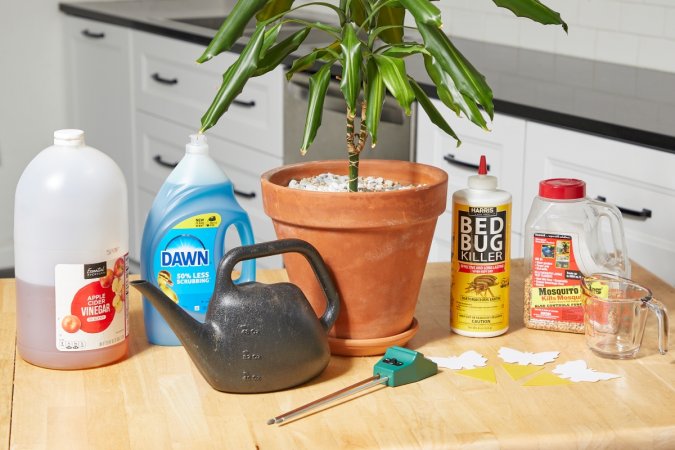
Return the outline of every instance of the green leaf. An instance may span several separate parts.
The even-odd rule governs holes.
[[[377,19],[377,27],[386,27],[390,26],[393,28],[385,28],[378,36],[385,42],[391,44],[400,44],[403,40],[403,28],[406,9],[388,6],[384,6],[379,12]]]
[[[428,0],[398,0],[399,3],[412,14],[416,22],[425,24],[431,26],[439,27],[442,26],[441,11]]]
[[[391,94],[395,97],[397,101],[405,111],[406,115],[411,115],[410,106],[415,97],[409,82],[404,61],[399,58],[395,58],[377,54],[372,56],[377,64],[378,69],[382,76],[384,83]]]
[[[272,27],[266,30],[261,50],[261,55],[263,55],[267,52],[270,47],[274,45],[278,36],[282,24],[279,22]]]
[[[432,122],[446,133],[454,138],[457,142],[458,147],[462,142],[434,105],[419,85],[414,79],[410,78],[410,83],[420,106],[422,107],[429,117]]]
[[[367,78],[368,84],[366,118],[366,123],[367,129],[372,138],[372,147],[375,147],[377,143],[377,132],[383,106],[385,95],[385,87],[383,78],[378,69],[376,62],[372,58],[368,61],[367,68]]]
[[[200,132],[203,132],[215,125],[220,118],[228,109],[232,102],[242,91],[244,86],[248,80],[256,70],[262,46],[264,40],[265,28],[263,25],[259,25],[240,55],[238,59],[226,71],[223,76],[223,80],[220,88],[210,106],[201,119],[202,126]]]
[[[355,28],[353,23],[348,23],[344,26],[341,45],[342,53],[342,64],[343,70],[340,84],[340,88],[343,93],[345,99],[350,113],[355,113],[356,104],[361,88],[361,80],[362,44],[356,34]]]
[[[258,12],[267,4],[269,0],[239,0],[221,25],[218,31],[203,53],[197,60],[198,63],[202,63],[211,59],[215,56],[230,49],[235,42],[243,35],[244,30],[249,22],[254,16]]]
[[[366,10],[366,6],[362,0],[352,0],[350,4],[350,8],[351,18],[353,22],[367,30],[368,29],[367,24],[363,24],[368,15],[368,11]]]
[[[294,0],[268,0],[267,5],[257,13],[256,18],[259,21],[264,21],[274,17],[278,15],[288,11],[292,6]]]
[[[317,130],[321,124],[324,102],[330,79],[330,71],[333,61],[325,64],[314,74],[309,78],[309,91],[308,106],[302,143],[300,152],[304,155],[316,136]]]
[[[286,57],[296,50],[302,43],[310,32],[310,28],[305,28],[294,33],[279,43],[268,49],[265,53],[264,57],[259,61],[257,70],[253,73],[253,77],[262,75],[274,69],[280,65]]]
[[[418,29],[423,38],[427,49],[438,62],[444,71],[449,74],[458,89],[484,108],[491,119],[493,117],[494,111],[492,90],[488,85],[483,75],[475,69],[467,59],[456,48],[442,30],[417,22]]]
[[[544,5],[537,0],[492,0],[497,6],[505,8],[511,11],[518,17],[525,17],[543,24],[547,24],[562,25],[565,32],[568,32],[568,25],[562,19],[560,14]]]
[[[295,73],[305,71],[312,68],[317,61],[325,61],[329,58],[334,59],[339,56],[340,48],[340,41],[335,41],[329,45],[329,46],[313,50],[312,52],[297,59],[293,63],[290,69],[286,72],[286,77],[289,81]]]
[[[402,44],[392,45],[385,50],[380,54],[387,56],[400,58],[420,53],[425,55],[430,54],[423,45],[419,44],[407,43]]]
[[[426,70],[436,87],[438,98],[449,108],[459,115],[460,111],[464,113],[473,123],[486,130],[488,129],[486,121],[476,103],[470,98],[458,90],[449,75],[445,73],[436,60],[431,55],[424,55],[424,62]]]

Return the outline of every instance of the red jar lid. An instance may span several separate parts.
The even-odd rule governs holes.
[[[571,199],[579,199],[585,197],[585,182],[577,179],[561,178],[542,180],[539,185],[539,196],[544,198],[564,200]]]

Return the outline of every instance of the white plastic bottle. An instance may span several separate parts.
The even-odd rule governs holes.
[[[112,159],[100,151],[85,145],[83,131],[68,129],[54,132],[54,144],[38,154],[25,169],[18,183],[15,196],[14,227],[15,267],[17,290],[17,347],[22,358],[32,364],[53,369],[77,369],[101,366],[126,357],[128,345],[128,217],[126,184],[122,172]]]
[[[495,337],[508,331],[509,321],[510,246],[511,224],[511,193],[497,189],[497,177],[487,175],[487,166],[485,156],[481,156],[478,175],[468,177],[468,188],[453,193],[453,230],[450,316],[452,331],[463,336],[476,337]]]

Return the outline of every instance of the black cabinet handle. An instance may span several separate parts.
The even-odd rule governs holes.
[[[85,36],[86,37],[96,39],[101,39],[105,37],[105,33],[103,32],[98,32],[100,33],[93,32],[88,29],[81,30],[81,34]]]
[[[632,218],[641,220],[645,220],[652,217],[652,211],[648,209],[644,208],[640,211],[630,209],[622,207],[616,205],[617,207],[624,217]],[[603,202],[606,202],[606,197],[602,196],[597,196],[596,200]]]
[[[461,161],[455,159],[455,155],[447,154],[442,158],[447,162],[452,165],[459,167],[477,170],[479,169],[479,165]],[[487,164],[487,169],[489,173],[490,168],[490,164]]]
[[[178,79],[177,78],[167,79],[169,78],[164,78],[159,75],[159,73],[153,73],[152,75],[152,79],[160,83],[170,85],[174,85],[178,83]]]
[[[255,101],[251,100],[252,101],[247,101],[233,100],[233,103],[239,106],[246,107],[250,108],[255,106],[256,105]]]
[[[161,155],[158,154],[153,157],[153,160],[158,164],[164,167],[170,168],[172,169],[176,167],[178,163],[164,161]],[[234,187],[234,194],[240,197],[250,199],[257,197],[255,192],[245,192],[238,190]]]
[[[176,162],[168,162],[163,160],[161,155],[158,154],[153,157],[154,161],[161,166],[173,169],[174,168],[179,164]]]
[[[234,190],[234,194],[240,197],[250,199],[257,197],[255,192],[246,192],[240,191],[235,188]]]

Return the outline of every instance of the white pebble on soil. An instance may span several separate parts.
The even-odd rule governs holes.
[[[338,175],[330,173],[323,173],[316,176],[299,180],[292,179],[289,183],[289,188],[313,191],[330,192],[348,192],[348,175]],[[403,185],[397,182],[379,177],[370,177],[358,177],[358,188],[359,192],[378,192],[411,189],[421,186],[419,185]]]

